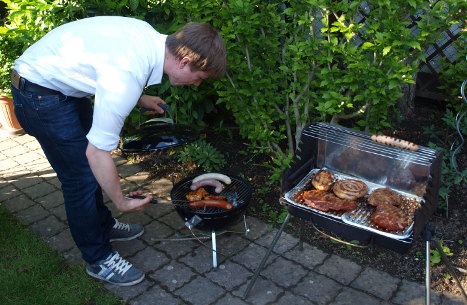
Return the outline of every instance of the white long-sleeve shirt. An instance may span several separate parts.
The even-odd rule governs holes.
[[[138,101],[145,86],[161,83],[165,51],[165,43],[167,35],[160,34],[149,24],[138,19],[114,16],[101,16],[79,20],[62,25],[51,31],[25,51],[23,55],[16,60],[14,69],[23,77],[29,81],[47,88],[59,91],[66,95],[76,97],[95,96],[92,127],[87,136],[90,143],[100,149],[108,151],[115,149],[119,141],[119,134],[125,120]]]

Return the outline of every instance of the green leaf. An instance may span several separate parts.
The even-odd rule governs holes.
[[[368,49],[374,46],[376,44],[374,44],[370,42],[365,42],[364,44],[363,42],[362,48],[364,49]]]
[[[391,50],[391,46],[388,46],[384,48],[383,51],[383,56],[386,56],[390,51]]]

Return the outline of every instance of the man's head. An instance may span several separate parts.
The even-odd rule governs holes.
[[[208,23],[201,23],[193,22],[187,24],[176,32],[168,36],[166,42],[167,49],[174,58],[182,68],[186,65],[193,72],[201,77],[201,81],[208,77],[217,79],[223,76],[226,70],[226,49],[222,37]],[[168,73],[170,78],[170,73]]]

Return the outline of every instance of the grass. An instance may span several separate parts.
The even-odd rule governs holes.
[[[102,284],[91,279],[85,272],[84,267],[80,267],[67,263],[64,258],[52,249],[28,229],[25,225],[18,220],[0,203],[0,304],[5,305],[56,305],[110,305],[125,304],[122,300],[105,290]]]

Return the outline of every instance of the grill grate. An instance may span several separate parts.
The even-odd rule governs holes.
[[[239,178],[231,176],[231,184],[226,185],[223,191],[219,194],[215,193],[213,187],[205,187],[206,191],[210,192],[212,194],[230,197],[236,197],[236,202],[232,210],[227,211],[223,209],[214,207],[209,207],[197,209],[183,208],[184,209],[191,211],[197,214],[207,215],[224,214],[227,212],[232,211],[239,209],[244,205],[248,203],[251,195],[251,189],[249,185]],[[171,198],[174,200],[186,200],[186,195],[191,191],[190,187],[192,183],[192,179],[188,179],[174,186],[171,193]]]

